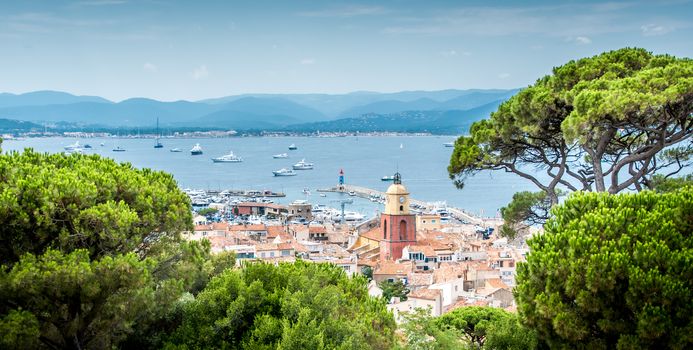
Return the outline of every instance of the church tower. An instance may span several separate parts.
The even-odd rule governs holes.
[[[397,172],[394,176],[393,184],[387,189],[386,196],[385,209],[381,216],[381,221],[380,225],[382,237],[380,248],[380,258],[383,260],[396,260],[402,258],[402,249],[408,245],[416,244],[416,222],[415,215],[410,213],[409,204],[410,204],[409,193],[406,188],[401,182],[401,175]]]

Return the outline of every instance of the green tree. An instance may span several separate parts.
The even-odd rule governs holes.
[[[437,318],[438,327],[452,329],[457,332],[473,346],[479,349],[483,347],[486,340],[489,327],[495,322],[501,321],[503,319],[510,318],[513,316],[506,311],[498,308],[470,306],[458,308]]]
[[[204,216],[207,216],[216,214],[218,211],[218,209],[214,208],[203,208],[199,210],[198,209],[197,214]]]
[[[401,328],[405,336],[402,346],[404,349],[415,350],[443,350],[462,349],[467,348],[467,343],[463,341],[457,332],[448,327],[441,326],[437,318],[430,316],[430,309],[425,309],[417,308],[410,312],[406,312],[401,314],[403,321]]]
[[[450,176],[460,188],[468,176],[486,170],[501,170],[514,173],[531,182],[545,194],[551,205],[558,204],[559,189],[607,192],[613,194],[629,189],[640,190],[647,187],[652,175],[659,173],[675,173],[691,164],[693,124],[693,61],[687,58],[677,58],[666,55],[655,55],[642,49],[626,48],[571,62],[553,69],[552,75],[543,77],[502,104],[489,118],[472,124],[469,136],[460,137],[456,142],[448,170]],[[538,203],[545,199],[534,199]]]
[[[369,266],[365,266],[361,269],[361,273],[370,281],[372,280],[373,276],[373,269]]]
[[[383,281],[378,284],[378,287],[382,289],[382,296],[385,300],[389,301],[394,297],[400,298],[401,301],[406,301],[409,290],[400,279],[395,281]]]
[[[0,325],[3,329],[3,346],[16,347],[69,348],[110,348],[138,328],[166,313],[167,308],[198,280],[206,278],[203,262],[209,258],[209,245],[183,242],[180,233],[191,228],[191,212],[189,200],[178,188],[171,175],[146,169],[139,170],[126,163],[121,164],[96,156],[45,154],[27,151],[0,155],[0,295]]]
[[[277,266],[258,262],[245,264],[239,269],[228,269],[218,276],[213,278],[194,300],[188,300],[182,305],[179,325],[171,332],[165,345],[170,348],[315,349],[390,349],[393,345],[393,335],[396,327],[393,316],[387,309],[384,300],[371,298],[367,291],[367,279],[363,276],[347,277],[343,269],[331,264],[318,264],[299,261],[292,263],[281,263]]]
[[[661,193],[672,192],[687,186],[693,186],[693,174],[689,174],[684,176],[678,177],[667,177],[663,175],[658,174],[658,175],[653,176],[649,183],[648,182],[648,187],[656,192]]]
[[[637,194],[575,193],[561,205],[554,207],[553,216],[544,226],[546,232],[528,241],[531,251],[526,262],[518,265],[517,286],[514,291],[520,314],[525,324],[538,332],[540,338],[554,348],[618,349],[683,349],[693,347],[693,302],[693,194],[693,187],[689,186],[676,191],[662,194],[646,191]]]

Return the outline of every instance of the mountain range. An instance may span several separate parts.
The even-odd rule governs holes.
[[[84,127],[119,128],[152,127],[158,117],[163,128],[170,129],[190,127],[245,130],[288,131],[389,131],[424,132],[457,134],[465,131],[473,121],[485,118],[518,90],[472,90],[409,91],[392,93],[358,92],[343,94],[248,94],[196,101],[177,101],[169,102],[143,98],[131,98],[117,103],[98,96],[79,96],[57,91],[39,91],[22,94],[0,93],[0,118],[34,123],[38,125],[72,124],[75,128]]]

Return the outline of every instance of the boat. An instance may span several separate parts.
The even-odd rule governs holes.
[[[156,136],[154,148],[163,148],[163,144],[160,143],[159,138],[160,137],[159,130],[159,119],[157,116],[157,119]]]
[[[234,151],[230,151],[230,153],[216,158],[212,158],[213,162],[216,163],[230,163],[241,162],[244,160],[240,157],[239,157],[232,152]]]
[[[297,150],[297,146],[296,145],[292,143],[288,148],[290,150]]]
[[[102,142],[100,144],[101,147],[105,146],[105,144],[106,143]]]
[[[288,158],[288,154],[286,153],[280,153],[282,154],[277,154],[273,155],[273,158],[276,159],[283,159]]]
[[[83,148],[86,149],[92,149],[92,146],[88,144],[85,144]]]
[[[124,152],[125,150],[125,149],[119,146],[117,146],[111,151],[116,152]]]
[[[293,169],[296,170],[310,170],[314,168],[314,167],[313,163],[309,163],[304,160],[306,159],[303,159],[297,163],[293,165]]]
[[[183,151],[179,148],[174,148],[170,149],[170,152],[181,152]]]
[[[326,194],[322,193],[320,193],[320,197],[326,197]]]
[[[201,146],[200,147],[199,143],[195,143],[197,144],[190,150],[191,155],[199,155],[203,154],[203,152]]]
[[[73,144],[71,144],[63,147],[67,151],[69,151],[77,149],[81,149],[82,147],[79,143],[79,141],[77,141]]]
[[[394,176],[383,176],[381,179],[381,181],[394,181]]]
[[[353,191],[349,191],[348,194],[350,196],[354,196],[357,194]]]
[[[454,142],[445,142],[447,143],[442,144],[446,147],[454,147]]]
[[[273,176],[294,176],[298,174],[294,171],[290,169],[282,168],[282,169],[275,171],[271,172],[275,175]]]
[[[302,192],[305,195],[310,195],[311,193],[309,189],[308,188],[304,188]]]

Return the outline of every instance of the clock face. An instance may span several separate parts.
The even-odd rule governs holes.
[[[405,199],[404,195],[403,197],[402,195],[399,199],[400,204],[401,203],[404,203]]]

